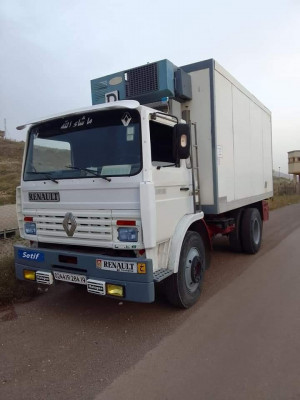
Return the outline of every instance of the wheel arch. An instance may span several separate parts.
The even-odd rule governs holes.
[[[199,233],[203,241],[205,248],[206,269],[209,268],[211,259],[211,254],[212,246],[211,237],[209,233],[209,230],[204,219],[196,221],[189,227],[188,231],[189,230],[194,231]]]
[[[174,234],[171,240],[169,255],[168,264],[168,269],[172,270],[174,273],[178,273],[179,260],[183,241],[187,231],[189,230],[194,231],[199,233],[203,240],[205,246],[206,260],[208,266],[210,261],[210,256],[211,244],[210,237],[204,219],[204,212],[199,212],[201,213],[185,215],[179,222],[176,227]]]
[[[248,205],[235,210],[233,210],[233,213],[239,210],[242,212],[246,209],[249,208],[257,208],[260,214],[261,218],[263,222],[269,220],[269,205],[267,200],[262,200]]]

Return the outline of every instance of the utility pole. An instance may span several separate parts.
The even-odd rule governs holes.
[[[6,137],[6,118],[4,118],[4,140]]]

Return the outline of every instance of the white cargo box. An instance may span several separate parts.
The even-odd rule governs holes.
[[[191,75],[192,85],[192,100],[182,104],[182,111],[190,110],[190,121],[196,123],[198,143],[201,207],[206,214],[217,214],[268,198],[273,195],[272,162],[271,112],[213,59],[181,67],[185,71]]]

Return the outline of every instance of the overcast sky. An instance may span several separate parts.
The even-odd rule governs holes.
[[[274,169],[288,172],[287,151],[300,149],[300,0],[253,0],[249,1],[233,0],[150,0],[146,1],[138,0],[0,0],[0,130],[4,127],[4,117],[7,122],[7,137],[24,141],[24,133],[15,130],[17,125],[63,111],[91,105],[90,86],[91,79],[166,58],[178,66],[214,58],[272,111],[273,125],[273,157]]]

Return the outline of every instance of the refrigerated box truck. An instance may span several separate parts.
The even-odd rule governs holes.
[[[58,115],[19,127],[27,129],[21,184],[17,189],[17,211],[21,237],[30,241],[30,246],[15,245],[15,266],[17,278],[33,281],[39,284],[53,285],[61,281],[85,286],[88,292],[119,299],[141,302],[153,302],[155,298],[155,284],[160,284],[170,302],[177,306],[187,308],[194,304],[200,295],[204,274],[209,265],[212,239],[217,235],[226,235],[233,251],[254,254],[260,249],[262,238],[262,223],[268,219],[268,205],[266,200],[273,195],[272,170],[271,114],[265,106],[215,61],[211,59],[178,68],[167,59],[92,80],[91,87],[93,106]]]

